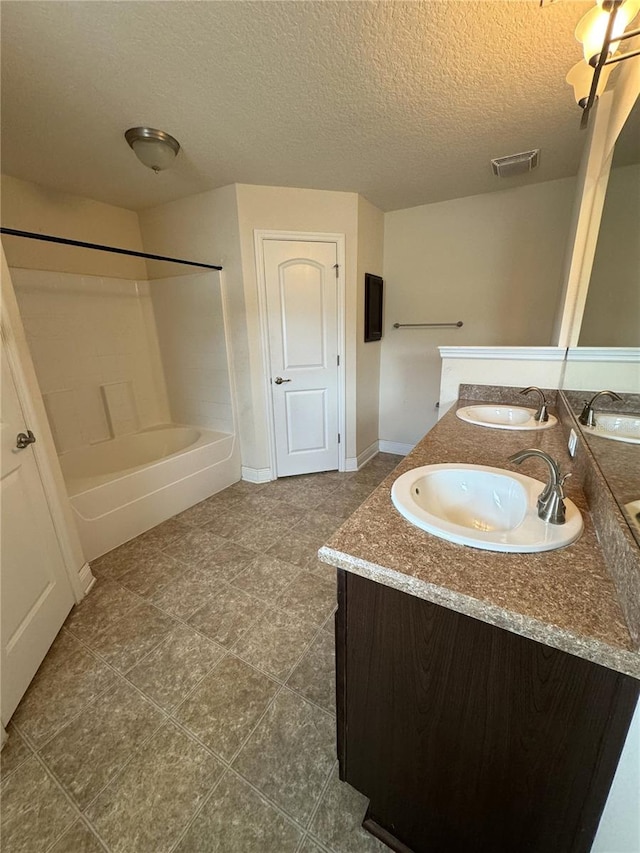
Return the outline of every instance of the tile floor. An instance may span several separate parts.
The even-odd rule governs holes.
[[[238,483],[97,560],[92,567],[98,582],[88,597],[73,610],[9,725],[10,740],[2,753],[2,853],[170,853],[355,853],[388,850],[360,828],[367,800],[338,779],[335,740],[333,613],[336,607],[334,570],[316,560],[316,550],[400,460],[382,453],[357,474],[328,473],[283,479],[264,485]]]

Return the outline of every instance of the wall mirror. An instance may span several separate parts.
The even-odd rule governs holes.
[[[574,413],[579,416],[585,401],[603,388],[618,392],[622,400],[600,397],[594,406],[596,430],[581,425],[583,434],[640,546],[640,442],[640,419],[640,98],[635,104],[616,142],[612,159],[607,162],[608,179],[589,284],[576,347],[569,347],[562,387]],[[624,441],[605,437],[617,432],[621,439],[624,433],[632,440]],[[620,415],[616,422],[609,419],[612,413]]]

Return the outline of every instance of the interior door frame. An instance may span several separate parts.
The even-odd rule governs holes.
[[[263,383],[267,415],[267,424],[269,459],[269,479],[273,480],[277,478],[277,466],[275,432],[275,420],[271,384],[271,352],[269,343],[266,281],[264,261],[264,242],[269,241],[308,242],[336,243],[338,271],[337,280],[337,336],[339,363],[337,392],[338,430],[340,441],[338,448],[338,470],[343,473],[346,469],[346,389],[345,352],[346,336],[345,313],[345,277],[346,239],[344,233],[306,232],[279,231],[256,229],[254,233],[254,240],[259,311],[261,347],[263,362]]]

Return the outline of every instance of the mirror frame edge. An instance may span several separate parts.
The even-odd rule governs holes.
[[[600,97],[591,115],[587,138],[577,178],[577,189],[567,253],[565,260],[564,278],[560,296],[553,341],[556,345],[569,348],[577,346],[592,270],[615,143],[636,101],[640,96],[640,57],[635,57],[622,64],[615,86]]]

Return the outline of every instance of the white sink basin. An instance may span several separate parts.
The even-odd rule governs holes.
[[[456,412],[457,417],[464,421],[477,425],[498,429],[519,430],[536,430],[552,428],[557,422],[557,418],[550,414],[548,421],[541,423],[535,420],[534,416],[537,410],[532,408],[513,406],[483,405],[476,405],[459,408]]]
[[[453,463],[430,465],[413,469],[402,475],[394,482],[391,493],[394,506],[412,524],[443,539],[485,550],[508,552],[538,552],[556,549],[572,543],[580,536],[583,526],[581,514],[573,502],[565,498],[566,522],[562,525],[546,524],[537,515],[537,499],[545,484],[527,476],[497,468]]]
[[[583,429],[587,434],[618,441],[636,444],[640,444],[640,416],[635,415],[627,416],[628,415],[595,413],[596,427],[583,426]]]

